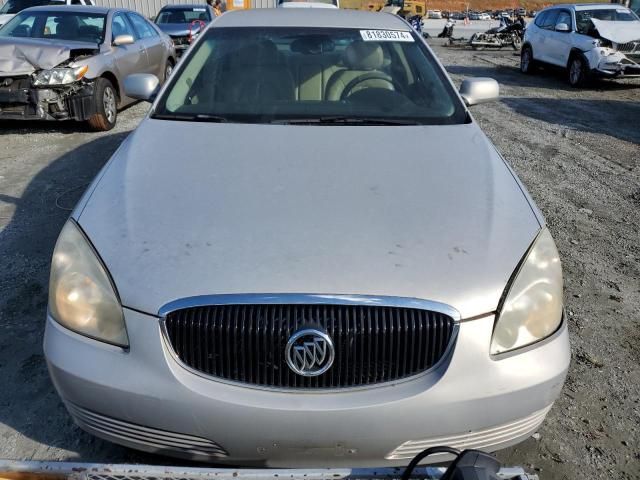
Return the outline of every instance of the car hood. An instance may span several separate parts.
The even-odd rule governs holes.
[[[96,44],[82,42],[11,37],[0,37],[0,75],[26,75],[42,69],[52,69],[66,60],[82,53],[95,52],[99,50]]]
[[[591,19],[599,34],[603,38],[619,44],[623,44],[638,40],[640,40],[640,21],[607,21],[595,19]]]
[[[154,314],[166,303],[186,297],[217,294],[254,293],[362,294],[420,298],[450,304],[465,318],[494,311],[509,278],[541,227],[515,177],[476,124],[426,127],[296,126],[193,123],[146,119],[124,143],[78,206],[75,215],[110,271],[125,306]]]
[[[190,24],[186,23],[174,24],[168,23],[170,24],[156,24],[162,31],[168,35],[173,36],[185,36],[189,35],[190,31]],[[199,31],[200,27],[199,24],[195,24],[193,30],[194,33]]]

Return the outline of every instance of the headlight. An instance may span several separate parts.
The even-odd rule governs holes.
[[[121,305],[108,274],[89,242],[74,221],[70,220],[64,226],[55,246],[52,262],[49,289],[49,310],[52,317],[62,325],[76,332],[98,340],[124,347],[128,346],[128,339]]]
[[[497,354],[516,349],[536,342],[554,333],[562,322],[563,300],[563,282],[561,265],[557,249],[549,231],[545,228],[538,236],[510,287],[498,315],[493,334],[491,345],[491,354]]]
[[[61,85],[73,83],[82,79],[88,70],[88,66],[81,66],[83,67],[71,68],[56,68],[48,70],[44,70],[37,73],[33,81],[33,85],[36,86]]]

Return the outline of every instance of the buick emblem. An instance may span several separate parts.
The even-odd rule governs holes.
[[[293,334],[289,339],[286,346],[285,357],[288,365],[296,374],[308,377],[319,376],[328,370],[333,363],[335,354],[333,342],[327,334],[315,329],[303,329]]]

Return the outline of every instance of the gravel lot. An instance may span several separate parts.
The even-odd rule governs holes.
[[[562,74],[550,72],[531,77],[522,76],[516,69],[518,58],[513,51],[479,52],[442,47],[434,40],[435,50],[457,83],[467,76],[491,76],[501,82],[502,101],[473,108],[475,116],[522,179],[548,220],[564,261],[566,287],[565,296],[573,349],[572,367],[563,393],[536,437],[499,454],[507,464],[520,464],[538,472],[542,479],[605,478],[640,479],[640,81],[602,82],[579,92],[568,87]],[[171,459],[138,453],[95,439],[72,425],[48,378],[41,347],[45,313],[49,260],[56,237],[69,212],[89,182],[145,112],[146,105],[140,103],[122,112],[116,130],[103,134],[90,133],[73,124],[0,124],[0,338],[0,458],[117,462],[177,463]]]

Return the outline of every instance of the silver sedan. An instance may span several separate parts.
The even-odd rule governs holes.
[[[177,59],[172,40],[154,25],[136,12],[120,9],[110,9],[91,6],[46,6],[26,9],[19,13],[0,30],[0,119],[85,120],[94,130],[109,130],[116,124],[118,109],[134,101],[123,90],[124,77],[135,73],[153,74],[163,81],[169,76]]]
[[[525,189],[473,119],[470,106],[498,98],[498,84],[490,78],[467,79],[458,92],[426,43],[402,20],[392,15],[331,9],[266,9],[225,13],[201,34],[162,90],[153,75],[133,75],[124,81],[129,96],[155,100],[148,116],[128,138],[88,190],[59,236],[53,257],[44,348],[51,377],[70,414],[81,427],[97,436],[134,448],[220,463],[273,466],[401,465],[428,446],[476,447],[492,451],[524,440],[538,428],[560,393],[570,360],[567,324],[563,317],[562,274],[558,253],[546,223]]]

